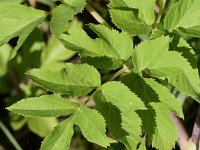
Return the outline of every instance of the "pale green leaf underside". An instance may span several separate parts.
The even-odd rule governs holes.
[[[175,142],[177,139],[176,132],[176,128],[171,119],[169,115],[170,112],[174,112],[178,115],[183,118],[182,108],[180,104],[176,98],[171,94],[167,88],[161,85],[152,79],[147,79],[143,78],[138,75],[132,73],[122,77],[122,82],[126,85],[145,102],[146,106],[149,110],[141,110],[140,109],[139,114],[142,120],[144,130],[147,132],[148,136],[152,141],[153,146],[159,149],[167,150],[172,148],[175,144]],[[163,129],[167,129],[168,130],[163,130]]]
[[[133,62],[135,69],[136,72],[139,72],[143,70],[155,77],[162,78],[160,79],[167,78],[169,82],[179,90],[184,93],[191,96],[196,97],[198,98],[200,93],[200,81],[199,79],[197,70],[193,69],[185,58],[181,56],[181,54],[177,52],[173,51],[168,51],[169,47],[170,39],[169,37],[162,37],[154,40],[146,41],[138,45],[135,49],[133,56]]]
[[[199,0],[179,0],[179,2],[173,5],[168,13],[165,18],[164,23],[165,29],[169,30],[170,31],[174,30],[179,29],[184,32],[192,36],[199,37],[200,37],[200,8],[199,10],[200,6]]]
[[[82,64],[78,65],[67,63],[63,69],[55,71],[42,69],[34,69],[28,72],[28,74],[35,83],[45,89],[49,91],[56,92],[54,93],[67,94],[73,96],[81,96],[86,94],[96,88],[100,87],[101,83],[100,75],[97,70],[93,67],[86,64]]]
[[[85,138],[89,141],[100,145],[104,147],[111,145],[109,144],[114,142],[114,140],[112,139],[107,137],[105,134],[106,129],[105,128],[105,121],[103,117],[97,112],[94,110],[88,108],[83,105],[81,105],[74,113],[74,114],[64,121],[59,124],[53,131],[42,143],[41,149],[43,150],[45,149],[52,150],[56,149],[63,150],[69,149],[70,142],[73,135],[73,125],[76,124],[79,126]]]
[[[28,128],[34,133],[40,136],[40,137],[44,137],[43,138],[49,135],[57,124],[57,122],[56,118],[42,118],[35,117],[31,118],[28,118],[27,123]]]
[[[68,100],[64,99],[59,96],[53,95],[44,95],[46,96],[42,96],[33,98],[29,98],[21,100],[7,108],[9,110],[21,115],[29,117],[55,117],[67,114],[73,113],[78,107],[79,106],[75,103],[71,102]]]
[[[40,10],[36,10],[36,9],[18,4],[14,4],[0,3],[0,45],[1,45],[8,42],[8,41],[14,37],[20,36],[19,37],[19,41],[18,39],[17,45],[13,51],[11,58],[15,56],[16,54],[17,48],[18,50],[27,37],[37,25],[41,23],[41,22],[46,16],[45,12]]]
[[[108,82],[101,87],[101,89],[94,94],[94,102],[95,100],[97,110],[103,115],[106,120],[108,127],[115,138],[121,141],[125,144],[128,149],[132,149],[136,148],[137,143],[139,139],[141,132],[141,121],[139,117],[135,111],[141,109],[145,109],[144,105],[139,98],[132,93],[128,88],[121,83],[117,82]],[[118,125],[115,123],[118,122]]]
[[[9,59],[11,52],[12,49],[10,45],[6,44],[1,46],[0,47],[0,78],[6,74],[7,72],[7,67]]]
[[[83,10],[84,6],[85,6],[86,2],[85,0],[70,0],[66,1],[66,4],[62,4],[56,7],[52,12],[52,18],[50,22],[50,25],[52,34],[59,36],[59,35],[65,31],[66,31],[66,28],[69,21],[73,19],[74,15],[75,15]]]
[[[140,10],[139,11],[139,16],[145,23],[146,21],[146,24],[150,25],[154,23],[155,17],[154,9],[155,5],[155,0],[147,0],[149,1],[143,0],[119,0],[121,1],[117,0],[112,0],[109,5],[110,7],[110,8],[114,9],[125,8],[134,9],[132,8]],[[117,14],[120,15],[120,13]]]
[[[60,38],[63,43],[65,47],[71,50],[76,51],[80,53],[81,57],[103,57],[103,56],[107,57],[116,61],[119,60],[121,61],[124,60],[126,61],[130,56],[132,51],[132,41],[130,37],[124,32],[119,33],[119,32],[113,29],[111,30],[108,28],[102,25],[90,25],[90,28],[100,37],[96,39],[95,40],[90,38],[83,30],[75,30],[70,32],[70,35],[62,34],[61,34]],[[79,39],[81,40],[76,40]]]
[[[65,61],[66,60],[67,60],[73,56],[74,56],[75,52],[73,51],[71,51],[65,48],[63,45],[57,38],[53,37],[48,41],[48,44],[46,48],[42,51],[42,68],[51,68],[52,70],[52,67],[48,67],[52,65],[51,64]]]

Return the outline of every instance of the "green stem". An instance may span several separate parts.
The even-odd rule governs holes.
[[[163,2],[159,12],[157,16],[156,20],[154,24],[154,29],[156,29],[158,24],[159,24],[162,16],[163,12],[166,2],[166,0],[163,0]]]
[[[0,123],[0,129],[3,131],[6,136],[10,141],[12,143],[16,150],[22,150],[21,146],[20,146],[16,140],[12,135],[7,128],[2,122],[1,120]]]
[[[120,70],[114,74],[110,80],[111,81],[115,79],[124,73],[131,72],[129,68],[125,65],[124,66],[121,70]]]

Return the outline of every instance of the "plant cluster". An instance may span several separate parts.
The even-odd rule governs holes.
[[[170,3],[163,0],[150,0],[146,1],[140,0],[111,0],[108,5],[110,16],[112,23],[108,23],[96,13],[92,15],[100,24],[90,23],[86,25],[87,31],[81,28],[74,16],[82,12],[85,7],[91,13],[92,7],[84,0],[61,0],[60,4],[54,8],[51,12],[47,12],[20,4],[6,1],[0,2],[0,46],[0,67],[1,65],[0,76],[2,77],[6,74],[8,59],[16,59],[18,51],[24,46],[25,40],[31,42],[29,34],[35,33],[34,27],[39,26],[50,18],[49,24],[52,37],[51,40],[58,44],[54,44],[49,43],[49,47],[42,54],[42,65],[26,72],[26,75],[38,86],[47,91],[40,94],[28,95],[34,97],[28,98],[24,98],[10,106],[7,109],[22,116],[29,117],[50,117],[68,116],[62,122],[58,123],[51,133],[44,140],[41,145],[41,150],[64,150],[69,149],[71,139],[74,133],[74,125],[79,126],[84,137],[89,141],[97,144],[103,147],[108,147],[110,144],[120,142],[129,150],[144,149],[146,141],[151,141],[152,147],[162,150],[169,150],[173,148],[177,140],[177,127],[171,116],[175,114],[180,118],[184,118],[181,104],[177,99],[170,91],[175,89],[186,95],[190,96],[199,103],[200,89],[200,83],[198,70],[196,53],[187,41],[194,37],[200,37],[200,4],[199,0],[180,0],[177,2]],[[64,62],[76,54],[80,57],[81,63]],[[15,47],[11,48],[7,43],[15,37],[19,38]],[[42,43],[36,43],[35,48],[44,46]],[[140,43],[133,42],[138,38],[142,39]],[[84,99],[83,101],[77,102],[77,98]],[[155,6],[157,6],[158,12],[155,14]],[[92,102],[92,107],[87,104]],[[165,9],[167,4],[169,9]]]

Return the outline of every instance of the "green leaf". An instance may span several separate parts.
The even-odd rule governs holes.
[[[9,115],[10,121],[10,125],[14,131],[20,130],[27,122],[28,119],[22,116],[16,114],[12,112],[10,112]]]
[[[29,118],[27,122],[27,125],[30,130],[34,133],[40,136],[41,137],[45,137],[49,135],[57,124],[57,122],[56,118]]]
[[[144,137],[144,139],[143,137],[140,145],[138,149],[139,150],[146,150],[146,137]]]
[[[170,113],[169,109],[167,108],[165,104],[161,103],[155,103],[153,102],[150,104],[155,111],[155,113],[156,119],[155,117],[156,126],[155,133],[152,138],[153,138],[152,142],[152,146],[157,148],[158,149],[166,150],[173,149],[178,138],[177,137],[177,129],[175,125],[169,115]],[[147,114],[145,118],[144,116],[144,120],[147,120]],[[163,129],[167,129],[167,133],[166,130]],[[144,123],[145,125],[145,122]]]
[[[64,99],[59,96],[54,95],[48,96],[49,95],[46,95],[42,96],[33,98],[29,98],[21,100],[9,107],[7,109],[21,115],[29,117],[55,117],[67,114],[73,113],[78,107],[78,105],[77,104]]]
[[[72,118],[70,117],[57,125],[49,136],[46,137],[42,143],[40,150],[65,150],[69,149],[71,139],[74,133],[73,131],[73,127],[74,123]]]
[[[86,64],[75,65],[75,64],[68,63],[63,69],[58,71],[54,71],[42,69],[34,69],[28,72],[28,74],[32,79],[35,83],[47,90],[50,91],[57,93],[63,94],[67,94],[73,96],[81,96],[86,94],[91,91],[95,88],[97,88],[101,86],[101,81],[99,72],[93,67]]]
[[[155,4],[155,0],[144,1],[132,0],[124,0],[120,1],[116,0],[112,0],[109,5],[110,9],[110,13],[111,15],[112,21],[117,27],[126,31],[132,36],[143,34],[148,34],[150,33],[152,28],[151,26],[154,22],[155,18],[154,9]],[[138,12],[136,9],[140,10],[139,11],[139,14]]]
[[[154,9],[155,5],[155,1],[157,0],[150,0],[146,1],[142,0],[138,1],[140,0],[122,0],[120,1],[116,0],[112,0],[109,5],[111,7],[109,8],[118,9],[138,9],[139,11],[139,17],[143,20],[148,24],[150,25],[154,23],[155,17]],[[120,13],[119,14],[120,16]]]
[[[125,86],[121,83],[117,82],[108,82],[101,87],[101,89],[96,92],[95,93],[93,97],[94,97],[94,102],[95,100],[97,110],[103,115],[105,119],[109,129],[115,138],[121,141],[125,144],[128,149],[135,149],[139,140],[141,132],[141,121],[139,117],[135,111],[141,109],[145,109],[144,105],[140,99],[136,96]]]
[[[69,50],[65,48],[62,44],[57,38],[53,37],[48,41],[48,44],[46,48],[42,51],[42,68],[47,68],[53,63],[55,63],[67,60],[74,56],[75,52]]]
[[[134,73],[130,73],[126,75],[125,75],[121,78],[122,82],[127,86],[145,102],[145,104],[147,104],[151,102],[158,102],[160,101],[166,105],[166,107],[169,107],[172,112],[176,112],[177,115],[182,118],[184,117],[183,115],[182,108],[180,104],[177,99],[173,96],[167,88],[153,80],[154,79],[143,78],[138,75]]]
[[[0,3],[13,3],[18,4],[23,2],[25,0],[1,0]]]
[[[139,18],[138,17],[136,11],[133,10],[129,11],[125,10],[111,9],[110,12],[112,20],[113,23],[119,28],[124,30],[132,36],[138,35],[141,34],[147,34],[151,32],[151,26],[150,26],[146,24]]]
[[[168,51],[169,47],[169,44],[171,40],[169,37],[161,37],[154,40],[146,41],[145,41],[137,46],[133,54],[133,61],[134,67],[136,72],[140,72],[143,70],[147,73],[155,77],[161,78],[162,79],[167,77],[168,81],[180,91],[188,95],[198,98],[200,93],[200,82],[197,70],[192,68],[188,62],[185,58],[181,56],[181,54],[175,51]]]
[[[177,99],[173,96],[167,88],[161,85],[152,79],[144,78],[140,77],[140,76],[133,73],[130,73],[130,74],[123,76],[121,80],[126,85],[136,94],[143,100],[148,110],[139,110],[138,112],[142,120],[143,127],[146,132],[147,132],[148,136],[152,141],[153,146],[157,148],[157,149],[168,150],[175,146],[175,141],[177,140],[176,131],[176,127],[172,121],[169,115],[170,112],[174,112],[179,116],[183,118],[183,114],[181,105],[180,104]],[[166,133],[166,130],[163,129],[168,129]]]
[[[77,124],[80,128],[82,132],[82,133],[87,140],[91,142],[95,143],[104,147],[110,146],[109,145],[109,144],[114,142],[114,140],[110,138],[106,137],[105,132],[106,132],[105,125],[105,121],[103,117],[97,112],[94,110],[88,108],[83,105],[81,105],[77,112],[72,115],[72,116],[74,119],[75,124]]]
[[[65,31],[66,31],[66,28],[69,21],[73,19],[74,15],[75,15],[83,10],[86,3],[86,0],[69,0],[64,2],[67,4],[62,4],[56,7],[52,12],[52,18],[50,23],[51,31],[53,34],[58,36]]]
[[[1,46],[0,47],[0,69],[1,67],[0,72],[0,77],[4,76],[7,72],[7,67],[11,51],[12,50],[10,45],[6,44]]]
[[[70,35],[63,34],[59,37],[65,46],[67,48],[71,50],[79,52],[82,58],[83,57],[107,57],[118,63],[119,62],[125,61],[130,57],[132,50],[132,41],[130,37],[124,32],[119,33],[119,32],[113,29],[111,30],[108,28],[102,25],[90,25],[90,28],[100,37],[94,40],[89,37],[83,30],[74,30],[70,32]],[[100,62],[103,66],[104,62]],[[82,40],[77,40],[77,39],[81,39]]]
[[[191,1],[183,0],[179,0],[178,3],[174,4],[169,11],[165,18],[164,23],[165,29],[169,30],[170,32],[173,30],[177,30],[177,29],[186,33],[190,35],[190,36],[199,37],[200,37],[200,8],[199,10],[200,5],[199,0],[189,0]]]
[[[41,23],[41,22],[46,16],[45,12],[40,10],[37,10],[33,8],[17,4],[14,4],[0,3],[0,45],[1,45],[8,42],[11,39],[15,37],[19,36],[19,41],[18,39],[17,45],[14,49],[11,58],[13,58],[16,54],[16,52],[21,46],[28,36],[37,25]]]
[[[109,146],[110,144],[114,142],[114,140],[110,138],[108,138],[105,134],[106,129],[105,128],[105,121],[103,117],[98,113],[94,110],[90,109],[83,105],[81,105],[74,114],[67,119],[61,123],[58,124],[58,125],[53,131],[42,143],[41,150],[45,149],[52,150],[56,149],[63,150],[69,149],[70,142],[73,135],[73,125],[76,124],[79,126],[84,136],[91,142],[93,142],[102,146],[105,147]]]
[[[186,58],[188,62],[189,62],[193,69],[198,69],[197,66],[197,61],[195,57],[195,53],[191,46],[187,43],[187,41],[180,37],[175,34],[173,37],[173,39],[171,43],[170,44],[170,49],[172,49],[181,53],[184,58]]]

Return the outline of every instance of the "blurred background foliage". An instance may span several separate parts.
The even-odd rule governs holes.
[[[67,49],[61,44],[59,40],[54,37],[52,37],[49,28],[50,16],[46,20],[31,33],[26,41],[20,49],[16,57],[11,60],[9,60],[10,53],[13,47],[16,45],[17,37],[9,41],[9,44],[6,44],[0,47],[0,150],[10,150],[15,149],[11,142],[17,141],[22,148],[26,150],[34,150],[39,149],[41,142],[52,130],[62,118],[26,118],[15,114],[6,110],[5,108],[23,98],[43,95],[47,92],[36,86],[25,74],[25,72],[33,68],[49,68],[60,69],[66,62],[81,63],[79,56],[74,52]],[[178,98],[183,106],[183,109],[185,117],[184,123],[190,136],[195,120],[195,116],[197,112],[198,106],[197,102],[170,87],[164,81],[163,84],[169,87],[174,95]],[[95,38],[94,33],[89,30],[87,26],[88,23],[98,23],[86,9],[83,12],[75,16],[73,20],[66,27],[67,31],[77,28],[83,28],[91,37]],[[36,8],[50,12],[54,8],[62,2],[58,0],[0,0],[0,3],[6,2],[7,3],[21,3],[24,5],[30,5]],[[70,150],[101,150],[105,149],[94,144],[87,142],[82,135],[79,128],[75,126],[75,133],[72,140]],[[117,29],[111,22],[110,16],[108,12],[108,6],[109,0],[88,0],[88,2],[93,8],[97,12],[113,27]],[[200,64],[200,40],[196,38],[185,37],[193,48],[198,62],[198,69]],[[141,35],[133,38],[134,46],[150,36],[149,35]],[[120,144],[114,144],[107,149],[120,150],[125,148]],[[102,80],[107,80],[112,72],[108,71],[102,71]],[[177,1],[175,0],[168,0],[166,6],[165,11]],[[157,0],[156,8],[162,5],[162,0]],[[147,143],[148,149],[152,149],[150,143]],[[178,149],[178,145],[177,147],[174,149]]]

